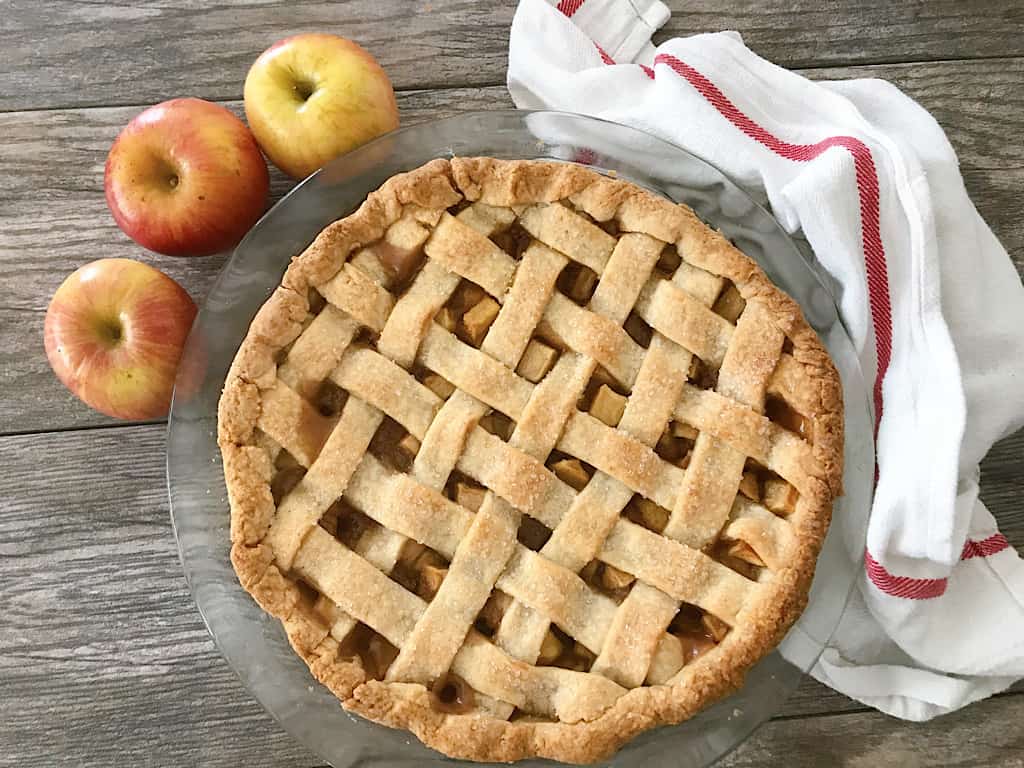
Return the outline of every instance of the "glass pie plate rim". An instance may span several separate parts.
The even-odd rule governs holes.
[[[358,764],[385,766],[452,762],[419,743],[410,733],[382,727],[344,712],[337,700],[311,676],[302,660],[292,651],[278,621],[262,611],[238,583],[228,558],[228,508],[216,440],[216,407],[220,384],[254,313],[277,284],[287,262],[331,220],[347,214],[387,177],[437,157],[481,155],[582,162],[688,203],[709,223],[727,234],[799,302],[833,356],[843,380],[846,423],[845,496],[836,502],[831,529],[823,548],[807,608],[779,647],[749,670],[744,687],[683,723],[646,732],[626,745],[606,765],[624,766],[645,763],[703,768],[738,746],[761,724],[778,711],[835,630],[860,568],[874,459],[868,393],[852,341],[846,333],[820,267],[801,252],[765,209],[720,171],[689,152],[633,128],[569,113],[504,110],[465,113],[400,129],[335,160],[297,185],[272,207],[240,243],[214,283],[196,319],[180,364],[168,425],[167,474],[172,523],[185,576],[197,608],[223,657],[264,708],[304,745],[334,767]],[[522,761],[520,765],[549,764],[545,761]]]

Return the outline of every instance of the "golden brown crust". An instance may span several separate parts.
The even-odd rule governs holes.
[[[453,756],[477,760],[509,761],[536,756],[571,762],[589,762],[609,755],[643,730],[684,720],[739,687],[750,667],[776,646],[804,608],[817,557],[828,526],[833,500],[841,491],[843,429],[841,385],[831,360],[795,302],[773,285],[760,268],[720,234],[707,228],[691,211],[624,182],[612,180],[576,165],[480,158],[433,161],[417,170],[391,178],[353,214],[327,227],[289,267],[279,287],[256,316],[230,370],[220,402],[218,432],[231,508],[231,559],[241,583],[264,609],[281,620],[293,647],[314,673],[350,710],[386,725],[410,729],[427,745]],[[775,324],[792,343],[792,380],[797,383],[802,415],[810,422],[812,459],[805,468],[808,480],[789,519],[797,543],[788,566],[775,572],[723,642],[682,669],[668,684],[633,688],[595,718],[574,723],[500,719],[438,711],[431,692],[423,685],[370,680],[359,657],[345,656],[327,623],[293,578],[283,573],[265,537],[276,512],[270,489],[274,456],[258,435],[263,393],[275,387],[278,354],[301,334],[309,311],[307,289],[328,283],[357,250],[377,242],[404,213],[446,209],[464,200],[496,206],[515,206],[568,200],[600,222],[615,217],[622,231],[643,232],[676,246],[688,263],[735,283],[744,300],[762,302]]]

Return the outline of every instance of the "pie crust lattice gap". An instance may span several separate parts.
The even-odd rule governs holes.
[[[241,582],[265,610],[281,619],[294,648],[348,709],[380,722],[410,729],[428,745],[455,756],[498,761],[537,755],[581,762],[608,754],[641,730],[686,718],[740,684],[745,671],[776,644],[803,607],[841,472],[841,395],[834,367],[793,301],[771,284],[758,267],[687,209],[628,184],[567,163],[442,159],[387,181],[356,213],[329,226],[288,268],[281,285],[256,316],[229,374],[220,403],[219,436],[231,509],[232,560]]]

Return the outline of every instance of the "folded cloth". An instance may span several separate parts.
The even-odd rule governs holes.
[[[819,680],[858,700],[899,717],[923,721],[1003,689],[1024,675],[1024,565],[978,497],[978,463],[994,441],[1024,425],[1024,289],[1009,257],[967,197],[954,152],[932,116],[889,83],[872,79],[815,83],[757,57],[735,33],[704,34],[652,46],[651,35],[670,15],[659,0],[521,0],[511,30],[507,87],[519,108],[573,111],[635,126],[707,159],[764,200],[785,229],[806,238],[818,260],[839,285],[838,307],[873,389],[878,479],[868,527],[864,573],[836,634],[812,671]]]

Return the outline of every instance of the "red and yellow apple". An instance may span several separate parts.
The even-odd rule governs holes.
[[[246,117],[261,148],[275,165],[293,178],[304,178],[334,158],[398,127],[398,112],[393,88],[385,72],[371,54],[352,41],[332,34],[303,34],[281,40],[260,55],[248,72],[244,88],[244,100]]]
[[[169,407],[178,363],[197,308],[180,284],[155,268],[131,259],[110,258],[91,262],[71,274],[56,291],[47,310],[44,326],[44,343],[49,362],[61,382],[87,405],[105,414],[121,419],[149,419],[165,416]]]
[[[106,200],[119,227],[136,242],[150,250],[169,255],[205,255],[233,248],[265,211],[269,185],[267,165],[253,136],[243,122],[224,107],[195,98],[179,98],[150,107],[134,118],[117,137],[109,154],[105,171]]]

